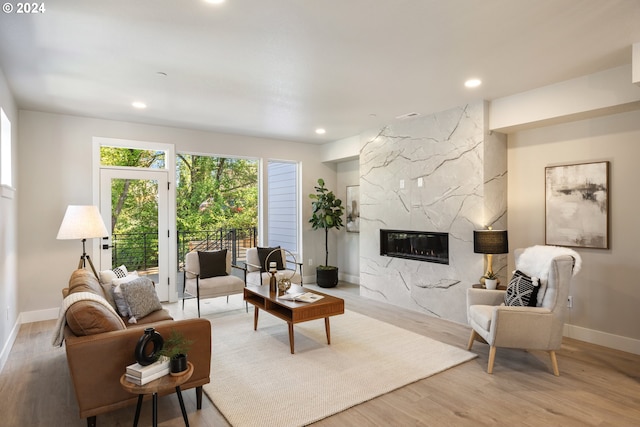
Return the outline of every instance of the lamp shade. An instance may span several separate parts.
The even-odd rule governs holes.
[[[108,233],[103,220],[97,207],[92,205],[69,205],[66,211],[61,225],[57,235],[57,239],[65,240],[70,239],[83,239],[103,237],[107,237]]]
[[[474,230],[474,253],[491,254],[501,254],[508,253],[508,236],[506,230]]]

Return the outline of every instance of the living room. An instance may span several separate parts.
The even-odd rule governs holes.
[[[393,296],[371,279],[370,262],[380,226],[353,233],[341,232],[330,235],[330,261],[339,267],[342,280],[361,286],[360,295],[378,302],[389,302],[404,310],[425,313],[460,324],[465,322],[464,293],[483,272],[484,256],[473,253],[471,230],[493,223],[509,230],[509,255],[496,256],[494,262],[504,282],[514,268],[513,249],[545,243],[545,167],[605,161],[610,163],[609,245],[607,249],[577,249],[583,260],[583,268],[572,284],[573,307],[566,312],[565,337],[640,356],[640,339],[637,282],[639,272],[640,238],[634,215],[640,201],[635,186],[640,177],[635,160],[639,157],[640,117],[640,46],[640,33],[632,41],[624,46],[625,63],[584,75],[573,75],[524,92],[511,92],[489,101],[471,97],[468,102],[429,112],[405,122],[392,121],[320,144],[140,122],[84,116],[21,105],[4,71],[0,68],[0,105],[11,123],[12,186],[3,186],[0,201],[0,264],[2,321],[0,367],[6,363],[21,326],[57,318],[62,289],[79,258],[79,242],[56,240],[56,233],[67,205],[94,203],[93,138],[98,137],[173,144],[177,151],[295,161],[302,165],[300,194],[307,196],[320,176],[345,201],[347,186],[368,187],[363,176],[371,164],[362,151],[386,127],[398,130],[388,140],[404,135],[408,122],[418,137],[429,132],[430,121],[474,109],[482,145],[497,137],[502,151],[499,157],[483,154],[482,169],[487,161],[505,169],[501,184],[506,189],[490,215],[485,212],[466,213],[467,227],[462,251],[457,255],[456,273],[462,284],[443,290],[426,290],[417,275],[407,275],[405,271],[378,271],[382,277],[396,277]],[[302,251],[306,279],[313,281],[314,268],[308,259],[321,260],[324,252],[322,239],[303,219],[310,217],[310,204],[304,198],[301,209]],[[421,198],[417,180],[428,173],[407,170],[405,175],[394,175],[385,191],[393,193],[404,179],[409,207]],[[372,205],[371,193],[362,192],[362,219],[368,211],[379,215],[381,207]],[[406,217],[406,222],[388,226],[422,230],[424,223],[421,217]],[[618,3],[631,9],[637,18],[638,8],[626,1]],[[97,256],[97,242],[90,242],[89,253]],[[412,278],[403,284],[399,276]]]

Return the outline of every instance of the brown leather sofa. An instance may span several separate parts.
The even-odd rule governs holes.
[[[157,310],[138,320],[137,324],[131,324],[124,319],[124,327],[114,313],[99,302],[88,300],[82,300],[72,304],[66,311],[66,324],[64,328],[64,335],[68,365],[78,404],[80,418],[87,418],[88,427],[96,426],[96,416],[123,407],[136,404],[137,396],[124,390],[119,381],[127,366],[135,362],[134,350],[139,339],[144,334],[144,328],[153,327],[164,337],[168,337],[172,329],[182,332],[186,338],[194,341],[187,357],[194,366],[194,371],[189,381],[181,386],[182,390],[196,388],[197,409],[201,409],[202,399],[202,386],[210,382],[211,336],[211,325],[207,319],[191,319],[175,321],[165,309]],[[107,300],[111,300],[108,290],[104,289],[92,273],[82,268],[73,272],[68,288],[63,289],[63,297],[78,292],[90,292],[99,295]]]

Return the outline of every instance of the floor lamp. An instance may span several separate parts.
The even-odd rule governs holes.
[[[494,230],[490,227],[486,230],[474,230],[474,253],[481,253],[487,255],[487,269],[484,275],[480,279],[480,283],[484,285],[484,278],[493,272],[492,263],[493,254],[501,254],[508,253],[508,236],[506,230]]]
[[[86,262],[88,262],[96,278],[100,278],[99,277],[89,255],[86,252],[86,240],[90,238],[98,238],[107,237],[108,233],[103,220],[97,207],[92,205],[69,205],[65,213],[62,223],[58,232],[57,239],[61,240],[78,239],[82,240],[83,251],[78,265],[78,269],[86,267]]]

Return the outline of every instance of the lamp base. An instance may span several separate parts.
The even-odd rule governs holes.
[[[80,258],[78,265],[78,269],[85,268],[86,266],[86,262],[87,260],[89,264],[93,273],[99,281],[99,277],[93,264],[91,260],[90,256],[85,253],[83,253]]]

